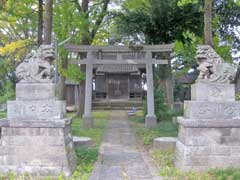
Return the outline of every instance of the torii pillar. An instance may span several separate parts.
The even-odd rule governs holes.
[[[153,77],[153,65],[151,61],[147,61],[146,64],[147,82],[147,114],[145,118],[145,127],[147,128],[151,128],[156,127],[157,123],[155,112],[154,105],[154,94]],[[150,59],[152,59],[152,54],[148,52],[147,54],[147,58]]]
[[[85,102],[83,118],[83,127],[86,128],[92,128],[93,126],[92,106],[92,87],[93,69],[93,62],[92,51],[88,51],[87,55],[86,70],[86,79],[85,84],[86,82],[85,89]]]

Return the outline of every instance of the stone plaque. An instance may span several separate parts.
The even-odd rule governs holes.
[[[8,101],[8,109],[7,116],[9,120],[13,119],[24,120],[29,120],[48,119],[62,119],[65,112],[64,109],[65,103],[61,101],[46,100],[44,101],[24,101],[18,100],[16,101]]]
[[[206,103],[203,101],[185,101],[184,104],[184,110],[185,108],[184,116],[187,118],[207,119],[223,119],[236,118],[240,117],[240,102],[226,102],[222,103],[218,102],[210,102]]]

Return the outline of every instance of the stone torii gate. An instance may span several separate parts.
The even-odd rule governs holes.
[[[85,103],[83,119],[83,127],[87,128],[91,128],[93,126],[92,105],[92,89],[93,69],[93,65],[117,65],[123,64],[142,65],[146,65],[147,87],[147,114],[145,118],[145,127],[148,128],[154,127],[157,124],[156,119],[154,107],[154,98],[153,75],[153,64],[168,64],[169,60],[165,59],[159,59],[158,56],[161,53],[168,53],[172,52],[173,44],[157,45],[130,46],[99,46],[77,45],[72,45],[68,44],[64,46],[68,51],[68,52],[72,53],[73,57],[71,62],[74,64],[86,64],[86,82],[85,99]]]

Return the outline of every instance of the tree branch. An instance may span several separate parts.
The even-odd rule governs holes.
[[[82,4],[80,6],[80,2],[79,4],[78,0],[73,0],[74,4],[75,2],[76,7],[80,13],[81,12],[87,13],[88,12],[89,0],[82,0]]]
[[[82,8],[78,1],[79,0],[73,0],[74,4],[75,2],[76,7],[80,13],[82,10]]]
[[[98,19],[97,19],[94,27],[91,33],[91,37],[93,40],[98,30],[99,29],[102,22],[105,16],[107,11],[108,5],[110,2],[110,0],[103,0],[103,6],[102,11],[99,15]]]

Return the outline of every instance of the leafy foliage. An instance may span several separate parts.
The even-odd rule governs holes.
[[[177,5],[180,7],[182,7],[189,4],[197,4],[198,2],[198,0],[179,0]]]
[[[221,37],[221,41],[224,41],[228,43],[233,47],[239,49],[240,39],[237,33],[236,32],[236,27],[240,27],[240,5],[239,0],[215,0],[214,3],[214,12],[215,10],[213,17],[213,31],[215,36],[219,36]],[[200,9],[202,9],[204,1],[200,0],[179,0],[178,2],[178,6],[182,7],[187,6],[190,4],[199,4]]]
[[[169,107],[165,104],[164,94],[163,90],[159,89],[155,89],[154,93],[154,97],[155,109],[156,109],[155,112],[156,116],[159,121],[162,120],[169,120],[171,117],[171,111]]]
[[[214,44],[216,44],[214,49],[215,49],[218,54],[227,62],[228,62],[232,63],[232,59],[231,52],[232,48],[231,45],[218,45],[221,44],[217,42],[219,42],[218,37],[215,37],[214,40]]]
[[[215,16],[215,18],[217,18],[219,26],[218,25],[217,30],[215,27],[215,32],[219,32],[220,38],[221,36],[221,41],[224,41],[231,45],[232,47],[237,49],[240,50],[240,38],[238,34],[236,34],[236,27],[239,27],[240,25],[240,1],[238,0],[215,0],[215,4],[214,8],[216,13]]]
[[[0,19],[0,30],[1,28],[0,35],[0,79],[2,84],[2,88],[0,91],[1,96],[0,101],[3,102],[14,97],[14,84],[16,83],[16,79],[14,71],[16,67],[24,58],[29,51],[29,50],[34,44],[34,36],[36,35],[37,19],[37,12],[35,12],[36,8],[36,1],[32,0],[21,1],[19,0],[8,0],[1,4]]]
[[[184,39],[181,41],[175,41],[175,45],[174,52],[175,59],[173,63],[173,67],[175,74],[175,75],[179,76],[180,75],[185,74],[190,70],[188,69],[195,68],[196,66],[196,59],[195,61],[196,51],[197,45],[202,43],[202,39],[201,38],[196,36],[195,34],[188,31],[186,32],[184,32],[183,35]]]
[[[6,112],[1,112],[0,110],[0,119],[3,118],[7,117],[6,116]]]
[[[161,0],[143,0],[139,1],[133,0],[127,0],[123,7],[124,10],[117,20],[118,27],[119,33],[129,36],[134,36],[135,39],[139,39],[139,35],[143,34],[146,41],[140,40],[140,42],[148,44],[152,44],[167,43],[172,42],[177,39],[180,40],[183,38],[182,33],[187,30],[194,32],[199,36],[203,35],[202,34],[203,18],[202,13],[199,9],[198,4],[188,4],[187,6],[181,7],[177,6],[178,1],[176,0],[169,1]]]
[[[166,120],[170,119],[171,115],[171,109],[165,104],[164,91],[161,89],[155,89],[154,92],[154,97],[155,113],[158,121]],[[147,104],[145,99],[144,104],[144,116],[148,115],[147,114]]]
[[[78,65],[70,64],[66,70],[64,69],[62,69],[62,75],[66,77],[68,79],[74,82],[78,83],[83,80],[85,79],[85,74],[81,71],[79,66]]]
[[[2,81],[2,88],[0,88],[0,104],[5,103],[8,101],[6,100],[10,100],[15,98],[15,89],[14,85],[11,81],[7,80],[8,81]]]

